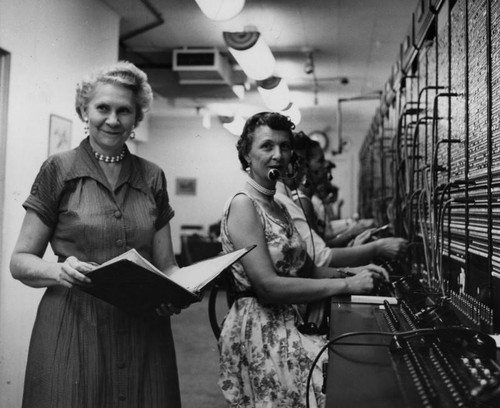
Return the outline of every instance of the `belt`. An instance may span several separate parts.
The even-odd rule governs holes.
[[[244,290],[246,291],[236,292],[233,294],[234,300],[236,300],[242,298],[251,297],[256,298],[257,296],[253,290]]]

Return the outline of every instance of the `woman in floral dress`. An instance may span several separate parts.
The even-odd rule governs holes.
[[[237,297],[224,321],[219,343],[221,370],[219,384],[230,407],[266,408],[283,407],[306,407],[306,382],[314,359],[326,341],[325,336],[303,335],[297,328],[300,319],[295,305],[327,298],[335,294],[367,293],[374,289],[377,281],[386,277],[386,271],[374,264],[356,269],[357,274],[346,279],[338,269],[314,267],[307,256],[305,246],[285,208],[274,200],[276,174],[286,175],[292,156],[292,135],[293,123],[279,113],[259,113],[249,119],[237,144],[239,159],[249,177],[242,191],[233,196],[226,205],[221,226],[221,237],[224,250],[229,251],[253,244],[258,246],[232,268],[237,292]],[[323,357],[314,370],[310,395],[310,407],[324,406],[324,395],[321,391],[323,378],[321,369]]]

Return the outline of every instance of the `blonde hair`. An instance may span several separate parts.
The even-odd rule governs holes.
[[[136,109],[136,114],[135,125],[143,120],[145,112],[149,110],[153,100],[153,93],[146,74],[132,63],[125,61],[120,61],[115,64],[102,68],[83,79],[77,86],[75,104],[76,112],[83,122],[83,112],[86,107],[93,96],[97,84],[101,83],[116,84],[132,90],[135,97]]]

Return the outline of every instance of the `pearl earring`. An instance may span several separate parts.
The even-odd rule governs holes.
[[[135,132],[133,129],[130,133],[129,137],[131,138],[129,139],[133,139],[131,140],[135,139],[136,135],[135,136]]]
[[[87,138],[90,134],[89,129],[89,122],[88,118],[85,118],[84,121],[84,133]]]

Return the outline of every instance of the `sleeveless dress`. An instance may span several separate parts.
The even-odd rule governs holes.
[[[234,302],[224,321],[219,341],[220,361],[220,372],[219,385],[230,407],[249,408],[299,408],[306,407],[306,384],[312,363],[327,340],[324,336],[303,335],[297,330],[296,325],[300,318],[295,305],[290,304],[278,305],[267,305],[260,303],[256,297],[242,297]],[[265,231],[266,242],[277,274],[281,276],[296,277],[306,258],[305,246],[284,206],[278,203],[286,215],[286,223],[274,218],[265,212],[258,202],[249,197],[252,201]],[[314,370],[310,392],[310,408],[324,407],[325,397],[321,390],[323,382],[322,367],[328,356],[325,351]],[[232,271],[237,290],[242,292],[251,290],[251,284],[245,271],[240,263],[235,263]],[[228,230],[227,221],[233,196],[226,204],[221,225],[221,238],[224,251],[230,251],[234,249]]]

